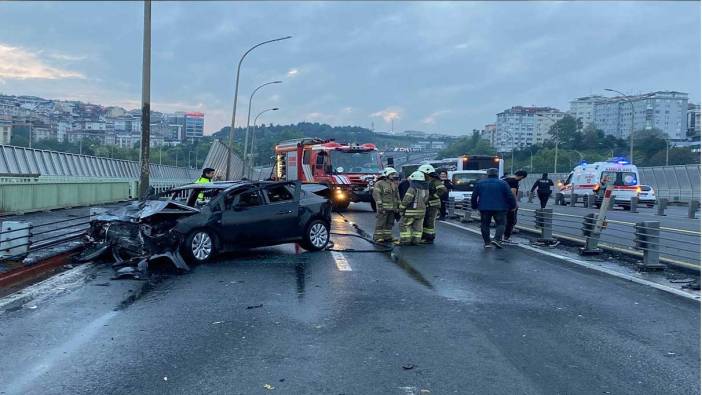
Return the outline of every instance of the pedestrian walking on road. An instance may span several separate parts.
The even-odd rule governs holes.
[[[535,189],[542,209],[546,207],[549,198],[552,192],[552,188],[554,184],[552,180],[548,178],[548,173],[543,173],[541,178],[534,182],[530,192],[534,193]]]
[[[427,244],[433,244],[436,236],[436,220],[438,217],[440,212],[442,200],[448,192],[443,182],[439,177],[432,165],[426,164],[419,167],[418,171],[423,172],[429,189],[429,199],[423,223],[422,243]]]
[[[503,243],[512,244],[510,238],[517,222],[518,210],[518,205],[517,201],[519,190],[519,182],[528,176],[527,172],[523,170],[519,170],[512,176],[504,177],[503,179],[509,186],[513,194],[515,201],[515,207],[511,210],[507,212],[506,224]]]
[[[429,189],[425,179],[425,175],[420,171],[416,171],[408,177],[410,185],[400,205],[400,210],[402,215],[400,231],[400,245],[416,245],[420,243],[422,238],[423,223],[429,198]]]
[[[480,211],[481,217],[481,232],[484,242],[484,247],[488,248],[495,246],[502,249],[501,239],[505,230],[506,213],[510,210],[516,208],[516,199],[509,186],[506,182],[498,178],[498,169],[492,168],[487,170],[487,178],[481,180],[476,183],[471,198],[471,205],[472,209]],[[496,225],[494,239],[490,239],[490,223],[494,219]]]
[[[442,181],[445,187],[447,192],[445,196],[441,200],[441,206],[440,215],[439,219],[444,220],[447,214],[447,203],[449,198],[448,195],[453,188],[452,182],[448,179],[448,175],[446,170],[442,169],[439,172],[439,177]]]
[[[398,174],[394,168],[388,167],[381,174],[373,186],[372,194],[377,207],[376,212],[376,223],[373,240],[380,243],[393,241],[392,232],[396,215],[399,211],[400,198],[396,181]]]

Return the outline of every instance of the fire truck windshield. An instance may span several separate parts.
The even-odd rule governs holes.
[[[377,151],[352,152],[336,151],[331,151],[331,158],[332,168],[335,174],[352,173],[377,173],[381,170],[379,166],[378,155]]]

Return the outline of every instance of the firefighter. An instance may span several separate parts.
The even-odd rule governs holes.
[[[408,177],[410,186],[404,196],[400,205],[400,210],[402,215],[400,231],[400,245],[415,245],[420,244],[422,236],[422,228],[427,205],[429,198],[429,194],[428,185],[425,180],[425,175],[420,171],[416,171]]]
[[[210,183],[214,177],[216,171],[212,168],[204,168],[202,172],[202,175],[193,183],[197,184]],[[205,200],[205,196],[204,192],[200,192],[198,195],[198,200],[202,202]]]
[[[418,171],[422,172],[425,176],[428,185],[429,195],[429,199],[428,204],[423,222],[422,238],[422,242],[426,244],[433,244],[436,234],[436,220],[439,215],[441,207],[441,201],[448,192],[448,190],[432,165],[426,164],[419,167]]]
[[[395,220],[395,216],[399,211],[399,207],[400,199],[396,181],[398,174],[392,166],[384,169],[373,186],[372,194],[377,207],[376,212],[376,224],[373,239],[376,242],[393,242],[392,231]]]

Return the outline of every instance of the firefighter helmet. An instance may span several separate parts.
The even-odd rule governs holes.
[[[408,177],[409,180],[414,181],[425,181],[425,174],[419,170],[414,172]]]
[[[418,170],[419,171],[426,174],[430,174],[435,173],[435,170],[433,166],[429,164],[424,164],[419,167]]]
[[[391,167],[387,167],[382,171],[381,175],[385,177],[390,177],[394,175],[396,176],[397,175],[397,171],[393,168]]]

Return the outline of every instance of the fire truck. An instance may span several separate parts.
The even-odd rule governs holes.
[[[339,143],[330,139],[326,140],[318,138],[303,138],[280,142],[275,148],[275,160],[271,178],[275,180],[299,180],[303,182],[324,184],[330,188],[331,193],[330,198],[334,206],[338,210],[346,209],[351,202],[369,202],[375,207],[372,197],[372,186],[376,176],[382,169],[380,154],[374,144],[351,144]]]

